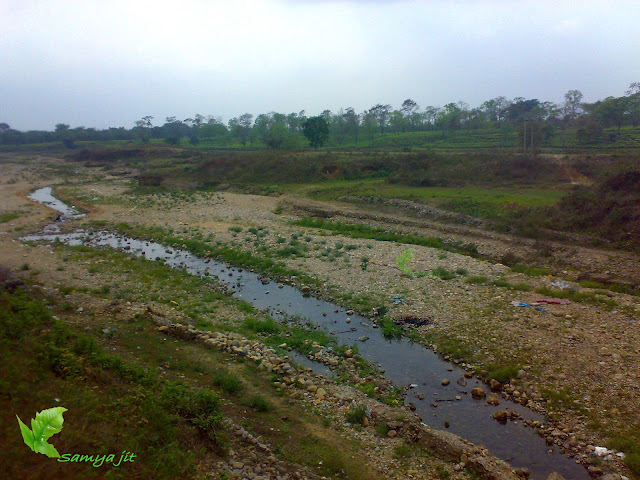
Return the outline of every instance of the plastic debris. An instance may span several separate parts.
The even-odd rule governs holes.
[[[536,307],[535,310],[539,312],[547,312],[547,310],[543,307]]]
[[[537,303],[543,303],[553,305],[564,305],[571,304],[571,301],[567,299],[538,299],[534,302]]]
[[[608,449],[605,447],[595,447],[595,452],[594,452],[596,456],[605,456],[611,453],[613,453],[613,451]]]
[[[551,284],[553,286],[561,289],[565,289],[570,288],[570,284],[565,281],[561,280],[557,281],[552,281]]]
[[[512,300],[511,305],[518,307],[529,307],[532,306],[528,304],[523,302],[513,301]]]
[[[392,302],[397,305],[397,304],[406,303],[406,299],[404,296],[400,295],[395,295],[397,296],[394,296],[390,299],[391,301]]]

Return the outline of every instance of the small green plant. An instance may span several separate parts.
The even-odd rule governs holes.
[[[389,429],[388,425],[385,423],[379,423],[375,425],[375,430],[378,435],[382,437],[387,437],[387,436]]]
[[[30,267],[28,263],[25,263],[21,265],[20,270],[25,271],[29,270]]]
[[[361,269],[364,271],[366,271],[369,263],[369,258],[365,256],[361,258]]]
[[[242,388],[242,383],[240,379],[226,371],[220,370],[213,375],[213,384],[220,387],[224,391],[229,394],[235,394],[239,392]]]
[[[463,275],[463,276],[468,274],[468,270],[460,267],[456,269],[456,273],[459,275]]]
[[[466,283],[471,284],[478,284],[478,285],[487,283],[488,279],[486,276],[469,276],[465,281]]]
[[[348,423],[355,424],[361,424],[364,419],[367,415],[367,406],[359,404],[355,403],[357,404],[352,404],[346,414],[345,418]]]
[[[446,480],[450,478],[451,476],[451,474],[449,470],[444,467],[440,466],[438,466],[436,470],[438,474],[441,479]]]
[[[397,265],[401,272],[405,274],[410,276],[412,272],[411,271],[408,265],[412,261],[413,257],[413,249],[405,249],[396,259]]]
[[[273,405],[267,400],[259,394],[255,394],[250,398],[249,402],[249,406],[258,412],[267,412],[273,410]]]
[[[432,273],[433,275],[439,277],[444,280],[450,280],[454,278],[455,278],[455,274],[447,270],[446,268],[442,267],[438,267],[434,269],[433,268]]]
[[[491,378],[503,383],[510,381],[512,379],[517,377],[518,371],[522,368],[521,365],[513,364],[512,365],[500,366],[496,366],[488,369],[488,373],[487,377],[491,379]]]
[[[407,458],[411,456],[413,452],[411,445],[404,441],[394,447],[392,455],[394,459],[398,460],[403,458]]]
[[[244,324],[245,327],[257,333],[267,333],[272,334],[280,332],[280,326],[271,318],[260,320],[253,317],[249,317],[245,319]]]

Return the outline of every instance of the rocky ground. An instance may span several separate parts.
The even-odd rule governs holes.
[[[540,249],[535,243],[487,232],[474,227],[459,227],[386,213],[350,204],[324,204],[294,197],[266,197],[221,191],[181,195],[170,194],[136,195],[128,192],[131,179],[96,169],[67,170],[56,160],[2,164],[2,212],[17,212],[16,218],[0,224],[0,263],[19,269],[26,263],[37,268],[44,283],[59,284],[69,280],[67,273],[57,270],[55,253],[18,242],[19,235],[38,230],[51,212],[25,198],[36,187],[57,184],[56,195],[86,209],[89,214],[69,228],[97,221],[168,227],[180,235],[212,239],[258,255],[291,246],[296,252],[280,258],[288,266],[324,282],[317,292],[349,305],[344,293],[390,309],[388,315],[396,320],[408,315],[428,320],[424,326],[407,328],[412,336],[483,371],[498,367],[514,367],[518,374],[501,394],[548,416],[548,427],[540,431],[551,443],[559,444],[589,466],[594,476],[617,472],[633,478],[615,454],[604,460],[593,455],[595,448],[640,427],[637,414],[640,409],[640,305],[637,297],[604,290],[585,289],[570,280],[582,272],[618,279],[638,279],[636,255],[554,243],[551,247],[554,258],[562,258],[558,277],[530,276],[514,272],[497,260],[509,252],[528,259]],[[479,253],[495,260],[484,260],[437,249],[335,235],[329,231],[292,226],[289,221],[321,212],[338,220],[357,222],[477,244]],[[398,440],[392,438],[382,441],[372,428],[348,433],[368,445],[369,459],[384,472],[402,472],[408,478],[422,478],[424,467],[417,458],[399,468],[391,453]],[[276,387],[287,391],[289,398],[317,408],[319,390],[329,393],[331,410],[344,416],[345,408],[360,392],[344,395],[337,386],[321,380],[304,386],[286,374]],[[245,478],[259,478],[271,465],[251,460],[251,453],[267,460],[271,456],[249,440],[250,448],[236,452],[225,468]],[[560,281],[583,296],[569,302],[556,303],[554,298],[534,292]],[[413,248],[410,270],[423,276],[405,275],[397,267],[397,257],[408,248]],[[227,349],[227,338],[198,338],[202,342]],[[446,466],[456,475],[465,475],[459,460]],[[439,268],[452,274],[448,280],[432,273]],[[79,272],[73,283],[87,283],[85,273]],[[456,452],[466,460],[482,452]],[[421,431],[422,438],[433,438],[433,434]],[[230,428],[244,439],[241,428]],[[548,256],[536,264],[550,263]],[[406,433],[415,427],[402,426]],[[166,331],[167,335],[183,333]]]

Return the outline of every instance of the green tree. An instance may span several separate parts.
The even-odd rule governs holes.
[[[317,148],[323,146],[327,141],[329,137],[329,125],[326,119],[321,116],[315,116],[307,119],[303,124],[303,133],[312,147]]]
[[[360,117],[355,111],[352,107],[348,107],[343,115],[346,123],[347,128],[350,133],[354,135],[355,146],[358,144],[358,136],[360,128]]]

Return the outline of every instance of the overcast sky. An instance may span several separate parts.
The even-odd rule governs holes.
[[[253,113],[306,111],[308,115],[351,106],[360,112],[379,102],[397,106],[410,97],[422,107],[464,100],[474,107],[495,96],[535,98],[559,102],[568,89],[582,90],[586,101],[623,94],[631,82],[640,81],[640,1],[484,0],[439,1],[367,0],[171,0],[0,0],[0,120],[19,130],[52,128],[59,122],[88,127],[133,126],[133,121],[150,114],[158,125],[170,114],[182,119],[198,114],[221,116],[224,121],[246,112]]]

